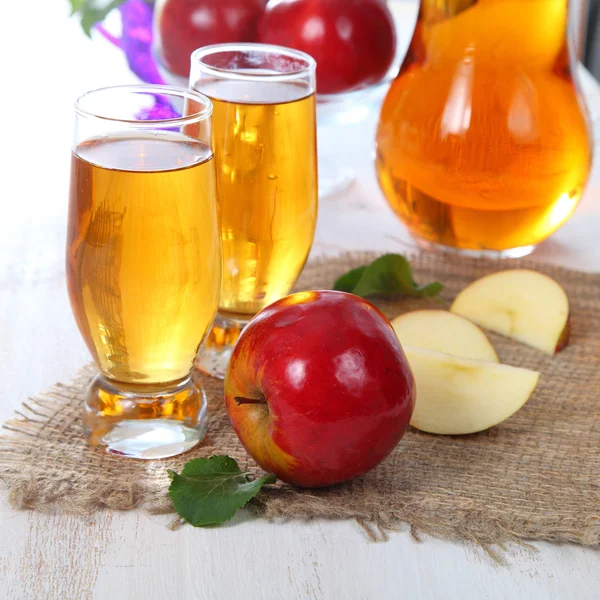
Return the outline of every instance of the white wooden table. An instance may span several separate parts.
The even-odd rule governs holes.
[[[516,547],[508,554],[508,567],[497,567],[477,549],[439,540],[416,543],[405,533],[394,534],[388,543],[370,544],[353,522],[271,523],[239,516],[228,526],[200,531],[187,526],[174,533],[166,528],[169,516],[149,516],[140,512],[98,514],[91,518],[12,511],[0,493],[0,599],[134,599],[187,598],[270,599],[305,598],[345,599],[392,598],[594,599],[600,597],[600,554],[572,545],[535,544],[538,554]],[[0,422],[6,419],[22,400],[68,377],[89,359],[71,316],[64,287],[63,262],[70,143],[72,128],[71,100],[81,91],[98,86],[133,81],[119,54],[103,43],[89,43],[74,24],[67,21],[68,3],[40,1],[7,3],[3,8],[3,33],[0,39],[2,62],[2,176],[0,180],[0,366]],[[357,167],[358,181],[348,193],[322,201],[313,255],[330,254],[352,248],[404,251],[412,243],[384,201],[376,183],[371,160],[373,119],[338,133],[341,148],[353,148],[347,160]],[[596,168],[582,204],[570,222],[535,254],[536,258],[582,269],[600,271],[600,168]],[[397,3],[398,14],[409,16],[401,23],[401,39],[406,46],[415,13],[415,2]],[[586,95],[593,114],[600,113],[600,91],[590,76],[583,72]]]

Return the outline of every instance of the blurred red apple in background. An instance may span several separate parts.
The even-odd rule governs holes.
[[[157,38],[157,53],[163,65],[173,73],[188,78],[190,69],[190,55],[197,48],[215,43],[256,41],[257,23],[264,9],[267,0],[158,0],[155,10],[155,34]]]
[[[244,329],[233,351],[225,381],[226,406],[233,426],[244,447],[262,467],[284,481],[301,487],[319,487],[342,482],[366,473],[389,455],[406,431],[414,408],[415,390],[413,376],[394,330],[380,311],[365,300],[354,295],[332,291],[313,291],[294,294],[272,304],[259,313]]]
[[[391,66],[395,55],[396,37],[393,19],[384,0],[270,0],[259,24],[258,38],[260,42],[277,44],[308,52],[317,62],[317,91],[323,95],[353,90],[380,81]]]

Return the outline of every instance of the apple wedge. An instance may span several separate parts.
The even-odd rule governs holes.
[[[458,357],[443,353],[407,346],[403,346],[416,382],[417,396],[415,408],[410,424],[419,430],[431,433],[456,435],[473,433],[485,430],[506,420],[521,408],[533,393],[539,379],[539,373],[529,370],[490,362]]]
[[[516,269],[502,271],[482,277],[465,288],[456,298],[451,308],[451,312],[465,317],[483,327],[550,354],[555,354],[567,345],[569,334],[569,303],[565,292],[559,284],[548,276],[531,270]]]
[[[483,332],[478,326],[463,317],[444,310],[416,310],[396,317],[391,323],[402,345],[409,346],[446,353],[460,357],[484,360],[498,363],[499,359],[492,345]]]

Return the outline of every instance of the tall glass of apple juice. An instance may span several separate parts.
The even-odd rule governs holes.
[[[213,131],[223,254],[222,286],[218,312],[213,329],[198,359],[198,367],[216,377],[224,376],[233,345],[243,327],[259,310],[290,292],[304,265],[312,244],[316,222],[318,201],[315,102],[315,61],[304,53],[277,46],[258,44],[222,44],[201,48],[192,54],[190,87],[208,96],[213,104]]]
[[[76,124],[72,158],[66,269],[69,296],[76,322],[100,372],[92,382],[85,402],[84,430],[90,444],[108,451],[136,458],[160,458],[175,455],[190,449],[202,439],[206,430],[206,399],[191,373],[198,348],[209,331],[217,310],[221,279],[221,251],[217,209],[213,152],[211,148],[211,104],[208,98],[196,92],[163,86],[136,85],[105,88],[83,94],[75,104]]]

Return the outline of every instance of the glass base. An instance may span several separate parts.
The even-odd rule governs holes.
[[[531,245],[501,250],[485,249],[471,249],[454,247],[436,243],[430,241],[411,234],[413,238],[419,246],[427,250],[447,254],[465,256],[476,258],[502,259],[511,258],[518,258],[526,256],[530,254],[536,249],[536,245]]]
[[[157,459],[175,456],[188,451],[198,444],[205,437],[207,426],[207,403],[204,391],[192,376],[165,388],[163,384],[160,389],[155,386],[129,385],[111,381],[98,374],[91,383],[85,402],[83,421],[85,437],[92,446],[114,454],[141,459]]]
[[[195,366],[201,371],[206,374],[219,379],[224,379],[232,352],[235,344],[243,328],[250,319],[242,320],[224,316],[218,313],[210,333],[199,353],[196,359]]]

